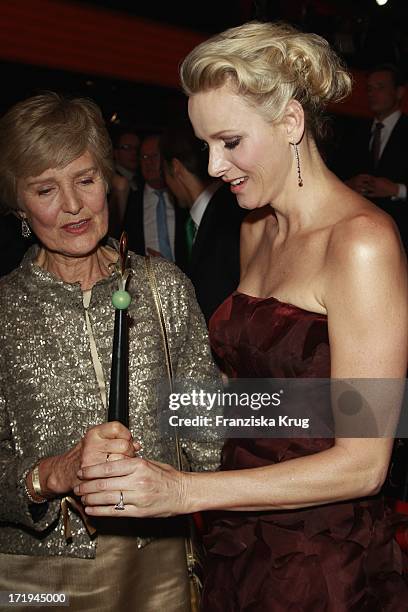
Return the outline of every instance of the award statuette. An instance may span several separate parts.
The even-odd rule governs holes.
[[[118,421],[127,426],[129,418],[128,409],[128,355],[129,351],[128,340],[128,334],[129,320],[127,309],[131,302],[131,297],[126,288],[128,279],[131,274],[131,269],[127,267],[128,257],[127,234],[123,232],[120,239],[119,248],[119,255],[118,266],[119,270],[118,290],[113,293],[112,298],[112,303],[115,308],[115,316],[113,346],[112,353],[111,374],[108,411],[108,421]]]

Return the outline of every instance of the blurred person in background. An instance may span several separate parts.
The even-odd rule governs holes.
[[[119,239],[123,228],[123,223],[127,208],[132,207],[136,192],[140,183],[140,139],[136,131],[130,126],[114,125],[111,129],[111,134],[115,164],[115,173],[112,178],[111,187],[111,191],[109,197],[109,235]]]
[[[340,173],[346,180],[347,185],[360,194],[366,197],[393,217],[399,230],[405,249],[408,249],[408,202],[407,198],[408,178],[408,157],[404,153],[408,135],[408,116],[401,112],[401,105],[405,91],[404,81],[398,69],[391,64],[382,64],[372,69],[367,78],[367,93],[368,103],[374,118],[372,122],[364,126],[359,133],[354,132],[340,152]]]
[[[176,206],[171,195],[167,189],[163,174],[162,162],[160,150],[160,134],[150,134],[143,139],[140,150],[140,165],[143,182],[132,201],[131,206],[127,206],[124,222],[124,228],[128,235],[130,248],[135,252],[142,255],[146,254],[163,257],[184,267],[186,260],[186,251],[184,234],[185,212]]]
[[[169,127],[161,136],[161,149],[167,186],[174,195],[179,206],[185,207],[190,213],[186,223],[186,238],[189,254],[187,267],[185,271],[194,285],[197,299],[207,322],[215,310],[239,284],[239,240],[241,223],[246,214],[237,204],[236,198],[221,181],[208,176],[208,152],[195,135],[189,121]]]

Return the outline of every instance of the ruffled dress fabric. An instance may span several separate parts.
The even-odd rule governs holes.
[[[396,525],[402,518],[391,513],[380,496],[330,504],[311,508],[269,512],[220,512],[212,514],[209,532],[204,540],[208,553],[207,575],[201,608],[206,612],[349,612],[408,611],[408,588],[403,576],[403,560],[401,551],[394,537]],[[220,364],[230,377],[294,378],[330,377],[330,353],[326,317],[271,298],[261,299],[234,292],[217,310],[210,323],[210,333],[213,350]],[[329,438],[265,439],[231,439],[226,442],[223,452],[222,469],[231,470],[260,467],[319,452],[331,447],[335,441]]]

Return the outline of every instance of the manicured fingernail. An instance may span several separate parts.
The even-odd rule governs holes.
[[[79,469],[77,473],[78,477],[81,478],[83,477],[83,473],[82,469]]]

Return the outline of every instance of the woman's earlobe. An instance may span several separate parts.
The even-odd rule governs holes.
[[[303,137],[305,129],[305,120],[303,107],[297,100],[291,99],[287,105],[285,115],[286,131],[291,144],[295,143],[299,144]]]
[[[20,220],[27,219],[26,214],[21,208],[17,208],[12,211],[12,213]]]

